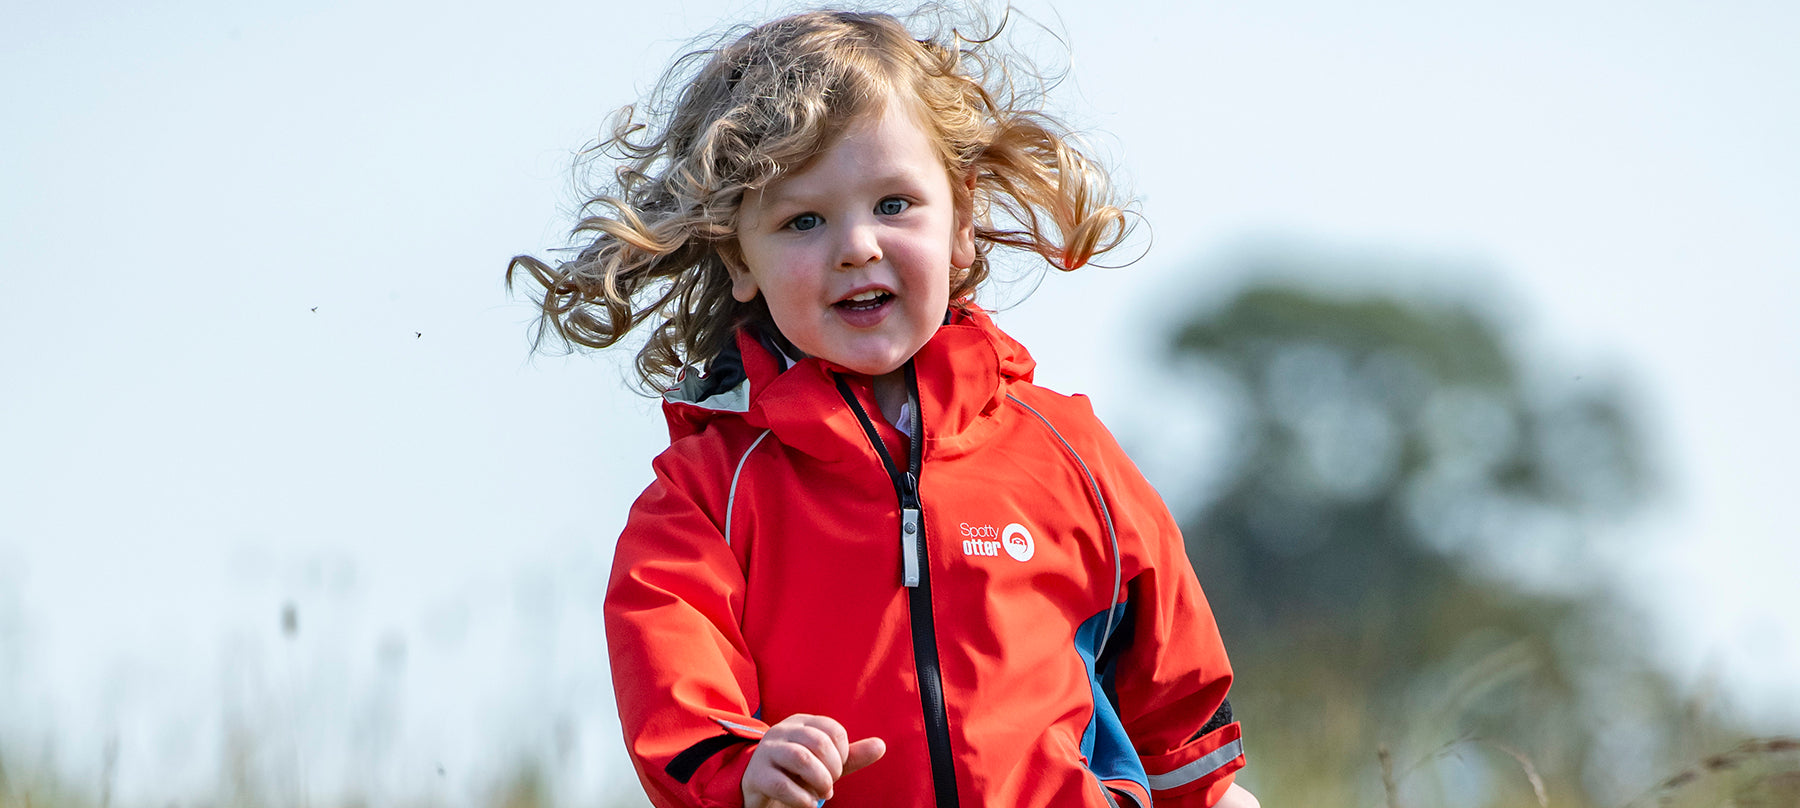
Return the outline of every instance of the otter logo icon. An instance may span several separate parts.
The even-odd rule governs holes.
[[[1007,524],[1003,531],[1001,543],[1007,553],[1014,559],[1021,562],[1028,561],[1034,556],[1035,546],[1033,538],[1029,532],[1023,525],[1017,523]]]

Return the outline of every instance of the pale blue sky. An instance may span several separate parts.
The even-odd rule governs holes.
[[[159,801],[215,787],[221,725],[241,719],[261,732],[255,762],[275,785],[328,793],[358,782],[375,797],[428,793],[463,801],[526,752],[550,755],[570,796],[610,793],[624,782],[596,612],[612,538],[665,436],[652,406],[624,391],[618,361],[526,357],[527,306],[507,299],[498,280],[507,257],[557,246],[570,221],[569,157],[650,83],[682,41],[724,19],[762,18],[764,4],[671,1],[625,11],[603,4],[528,3],[506,11],[441,3],[15,3],[0,34],[0,572],[0,739],[52,740],[60,767],[95,777],[106,737],[120,738],[119,793]],[[1661,650],[1684,680],[1711,681],[1751,712],[1800,722],[1800,597],[1788,591],[1800,561],[1790,467],[1800,452],[1800,151],[1800,12],[1787,3],[1283,2],[1021,5],[1068,32],[1075,70],[1058,103],[1120,166],[1156,236],[1149,256],[1131,270],[1058,276],[1001,320],[1037,354],[1047,385],[1086,393],[1159,480],[1206,478],[1157,447],[1133,389],[1158,319],[1236,282],[1215,270],[1247,242],[1298,237],[1322,252],[1404,260],[1384,278],[1324,278],[1336,286],[1489,287],[1549,372],[1615,368],[1643,397],[1670,480],[1666,497],[1626,531],[1613,580],[1657,611]],[[300,604],[301,635],[284,642],[275,619],[285,601]],[[1178,448],[1205,451],[1213,434],[1202,424]]]

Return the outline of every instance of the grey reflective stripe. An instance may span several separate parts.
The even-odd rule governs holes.
[[[732,477],[728,497],[728,502],[723,532],[727,545],[731,546],[731,536],[732,518],[738,481],[746,461],[755,448],[773,431],[766,428],[747,449],[737,465]]]
[[[1046,426],[1075,461],[1085,477],[1099,506],[1111,545],[1114,570],[1113,592],[1107,613],[1107,619],[1100,642],[1095,651],[1096,661],[1101,657],[1112,632],[1121,586],[1122,567],[1115,528],[1103,495],[1097,484],[1093,475],[1080,456],[1053,425],[1040,413],[1016,397],[1009,393],[1008,398],[1031,413]]]
[[[1194,761],[1165,774],[1150,774],[1147,778],[1152,789],[1159,791],[1172,789],[1191,783],[1220,769],[1242,755],[1242,740],[1234,740],[1220,748]]]

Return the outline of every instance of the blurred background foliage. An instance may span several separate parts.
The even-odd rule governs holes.
[[[1228,642],[1238,677],[1231,699],[1245,728],[1250,766],[1241,777],[1266,806],[1772,806],[1800,806],[1800,741],[1752,737],[1706,703],[1706,693],[1686,693],[1649,659],[1647,628],[1609,588],[1607,543],[1631,540],[1621,526],[1660,489],[1637,401],[1607,368],[1569,370],[1526,354],[1498,316],[1469,295],[1455,300],[1394,292],[1326,290],[1279,278],[1371,277],[1366,266],[1333,268],[1328,255],[1268,252],[1223,269],[1247,280],[1232,294],[1205,296],[1170,334],[1166,346],[1178,411],[1199,385],[1224,396],[1227,444],[1217,478],[1202,491],[1163,491],[1182,520],[1189,551]],[[196,806],[373,805],[381,800],[309,797],[298,768],[265,765],[281,729],[231,725],[217,793],[196,796]],[[100,783],[67,782],[52,762],[25,766],[19,748],[0,747],[0,806],[111,806],[111,763]],[[450,802],[529,808],[559,804],[555,761],[526,758],[481,794]],[[623,783],[608,805],[644,805],[643,795]],[[294,635],[292,609],[282,614],[282,632]],[[405,805],[445,804],[421,795]]]
[[[1799,767],[1788,743],[1751,743],[1724,757],[1745,734],[1653,666],[1638,619],[1606,586],[1604,536],[1658,489],[1635,400],[1606,374],[1548,372],[1522,355],[1495,315],[1476,303],[1380,292],[1344,293],[1273,280],[1280,277],[1341,277],[1333,266],[1291,266],[1317,260],[1270,253],[1245,259],[1242,288],[1189,314],[1167,345],[1178,374],[1222,387],[1232,403],[1228,459],[1214,492],[1182,518],[1188,547],[1230,648],[1238,678],[1232,699],[1245,726],[1250,766],[1244,777],[1267,806],[1379,805],[1440,806],[1682,804],[1800,805]],[[1164,492],[1172,504],[1196,499]]]

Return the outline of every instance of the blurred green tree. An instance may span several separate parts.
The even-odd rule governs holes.
[[[1421,805],[1618,804],[1684,763],[1693,750],[1734,737],[1714,719],[1698,713],[1647,659],[1635,618],[1608,593],[1591,538],[1630,514],[1655,486],[1631,402],[1619,387],[1592,376],[1530,374],[1491,317],[1473,305],[1376,294],[1348,297],[1267,281],[1247,286],[1220,307],[1193,313],[1172,340],[1173,361],[1202,363],[1236,396],[1233,459],[1208,503],[1182,516],[1188,548],[1227,639],[1240,680],[1234,696],[1255,768],[1246,775],[1268,805]]]

